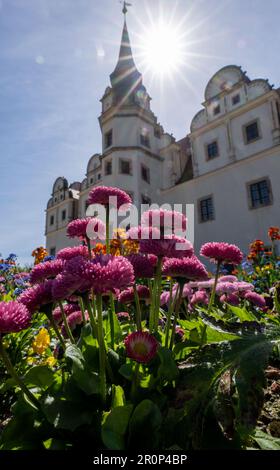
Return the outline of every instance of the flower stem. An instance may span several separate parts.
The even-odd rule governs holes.
[[[62,301],[59,301],[59,304],[63,320],[63,321],[67,335],[69,338],[72,344],[75,344],[75,341],[68,323],[64,310],[63,306]]]
[[[160,303],[161,286],[162,272],[162,262],[163,258],[159,256],[156,272],[156,274],[154,286],[155,291],[154,298],[153,322],[153,328],[156,333],[158,330],[159,317]]]
[[[212,309],[213,304],[215,299],[217,283],[218,283],[218,278],[221,264],[222,263],[218,261],[217,264],[215,276],[214,283],[211,294],[210,299],[208,306],[208,313],[210,313]],[[200,348],[203,346],[205,339],[206,332],[207,328],[207,326],[208,325],[204,324],[201,335],[201,339]]]
[[[88,296],[86,296],[85,299],[85,305],[87,309],[89,316],[92,332],[93,337],[97,338],[98,340],[98,334],[97,325],[92,309]]]
[[[50,323],[50,324],[55,332],[59,341],[60,341],[61,345],[64,350],[66,349],[66,345],[64,340],[55,321],[51,312],[50,313],[46,313],[46,315]]]
[[[170,350],[172,350],[174,343],[176,330],[176,326],[179,310],[182,300],[182,298],[184,283],[182,282],[179,283],[179,288],[178,297],[176,303],[175,311],[174,316],[172,330],[171,338],[170,343]]]
[[[167,317],[167,321],[165,329],[166,329],[165,340],[165,346],[168,347],[169,337],[170,328],[171,324],[172,306],[174,305],[172,296],[173,286],[173,281],[171,278],[170,282],[169,297],[169,301]],[[175,295],[175,300],[176,300],[179,290],[179,284]]]
[[[110,210],[109,205],[107,205],[106,208],[106,254],[110,254],[110,243],[109,234],[109,230],[110,224],[109,226]]]
[[[80,296],[79,298],[79,305],[81,310],[83,321],[84,326],[86,324],[85,311],[83,300]]]
[[[111,307],[108,311],[110,326],[111,334],[111,349],[114,350],[115,338],[115,328],[114,324],[115,308],[114,300],[112,292],[110,292],[110,305]]]
[[[137,330],[140,331],[142,330],[141,319],[141,309],[140,304],[139,297],[135,283],[133,286],[135,302],[136,306],[136,322]]]
[[[21,389],[22,391],[28,398],[38,410],[41,410],[41,406],[38,400],[37,399],[24,383],[23,381],[18,375],[11,362],[8,354],[5,349],[3,344],[2,341],[1,334],[0,337],[0,355],[7,370],[10,375]]]
[[[98,322],[98,333],[99,351],[99,355],[100,377],[100,381],[101,395],[102,401],[105,405],[106,397],[106,369],[105,371],[106,363],[106,357],[104,344],[103,327],[102,303],[102,298],[101,294],[97,294],[96,299],[97,310]]]
[[[139,385],[139,375],[140,363],[136,363],[135,368],[134,375],[131,388],[131,400],[133,401],[136,397],[137,390]]]

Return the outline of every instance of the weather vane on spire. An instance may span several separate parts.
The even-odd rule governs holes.
[[[133,6],[132,5],[132,4],[125,1],[121,1],[119,2],[123,4],[123,7],[122,12],[125,16],[128,11],[127,7]]]

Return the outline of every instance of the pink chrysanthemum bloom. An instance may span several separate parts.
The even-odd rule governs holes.
[[[238,278],[236,276],[232,275],[227,275],[219,277],[218,282],[237,282],[238,280]]]
[[[236,292],[236,288],[235,283],[231,282],[218,282],[216,288],[216,293],[219,295],[223,294],[227,294],[231,293]]]
[[[143,213],[141,217],[141,225],[148,227],[156,227],[162,231],[162,229],[171,230],[178,230],[185,231],[187,227],[187,220],[186,216],[179,212],[161,209],[156,210],[149,210]]]
[[[118,312],[117,315],[118,320],[121,322],[126,322],[130,321],[130,316],[128,312]]]
[[[80,245],[81,246],[67,247],[65,248],[60,250],[57,254],[57,259],[68,260],[78,256],[82,256],[86,258],[88,258],[88,249],[86,246]]]
[[[241,263],[243,258],[243,255],[240,249],[236,245],[230,244],[223,242],[208,242],[202,246],[200,251],[200,255],[208,258],[212,261],[221,263],[225,263],[237,265]]]
[[[56,259],[58,260],[51,261],[47,261],[43,263],[40,263],[34,266],[30,274],[30,280],[31,284],[35,284],[43,281],[49,278],[54,278],[57,274],[61,273],[63,269],[64,263],[61,259]]]
[[[125,304],[134,302],[135,298],[134,295],[134,291],[132,287],[131,287],[127,289],[126,289],[119,294],[118,297],[118,302]],[[139,299],[142,300],[150,299],[150,291],[148,287],[141,285],[137,285],[136,289],[138,294]]]
[[[170,293],[169,291],[166,291],[162,292],[162,293],[160,297],[160,304],[161,306],[165,305],[169,305],[170,297]]]
[[[239,296],[235,293],[231,293],[229,294],[223,294],[220,298],[220,302],[225,303],[227,303],[234,306],[238,306],[240,302]]]
[[[184,238],[173,235],[167,235],[164,239],[156,240],[140,240],[140,252],[148,254],[152,254],[159,257],[176,258],[191,257],[194,253],[192,245],[189,241]]]
[[[189,258],[173,259],[172,258],[165,261],[163,267],[163,275],[172,277],[177,278],[182,278],[190,280],[201,279],[201,280],[209,278],[207,272],[204,266],[195,256]]]
[[[254,285],[250,283],[244,281],[234,282],[235,289],[236,291],[241,292],[253,291],[254,289]]]
[[[7,333],[18,332],[26,328],[30,325],[31,317],[30,313],[25,305],[16,301],[10,301],[8,302],[0,302],[0,333]]]
[[[212,289],[215,281],[213,280],[215,279],[210,279],[207,281],[203,281],[197,282],[197,287],[199,290],[202,289]]]
[[[80,310],[79,306],[76,304],[70,303],[72,304],[65,304],[63,307],[64,311],[66,316],[68,316],[72,313]],[[52,315],[56,323],[60,323],[62,320],[62,315],[60,307],[57,307],[53,310]]]
[[[147,332],[142,332],[138,331],[130,334],[125,338],[124,342],[126,350],[127,356],[139,363],[147,363],[151,361],[155,356],[157,352],[158,347],[158,343],[156,339],[152,335]]]
[[[187,284],[184,284],[182,295],[182,298],[186,298],[192,295],[193,290],[192,289],[190,285],[190,283],[185,283]],[[172,295],[174,299],[175,297],[177,292],[178,286],[178,284],[175,284],[172,290]]]
[[[116,200],[116,205],[118,209],[123,205],[131,205],[132,201],[131,197],[124,191],[118,188],[112,187],[98,186],[90,191],[88,201],[89,204],[98,204],[106,206],[111,202],[115,205],[114,199]],[[112,199],[110,201],[110,198],[114,198]]]
[[[87,266],[85,273],[85,280],[89,281],[90,284],[96,294],[104,294],[109,292],[113,292],[117,289],[123,289],[133,284],[134,280],[134,272],[131,263],[123,256],[102,255],[98,255],[92,260],[91,260]]]
[[[149,255],[145,256],[140,254],[132,254],[127,257],[127,258],[133,266],[135,278],[152,278],[154,275],[155,269],[157,262],[157,257],[153,255]]]
[[[82,324],[83,320],[82,312],[78,310],[72,313],[67,317],[67,321],[71,331],[73,331],[76,327],[78,325]],[[63,324],[61,328],[61,332],[64,338],[68,338],[68,337],[64,324]]]
[[[52,291],[53,299],[57,301],[66,299],[79,289],[83,281],[79,279],[75,276],[65,273],[66,274],[60,274],[54,279],[53,284]]]
[[[195,292],[191,299],[190,303],[192,306],[197,305],[208,305],[209,301],[209,297],[208,293],[204,290],[197,290],[199,291]]]
[[[155,239],[157,240],[161,238],[160,235],[160,231],[155,227],[144,227],[140,225],[141,226],[131,227],[126,233],[126,238],[132,240],[148,240]]]
[[[93,239],[93,236],[103,241],[106,237],[106,229],[104,223],[100,220],[96,218],[92,218],[88,217],[89,218],[78,219],[72,220],[68,225],[67,230],[67,234],[69,238],[75,238],[75,237],[83,239],[87,237],[87,236],[91,239]]]
[[[52,291],[53,284],[54,280],[46,280],[45,282],[35,285],[34,286],[24,290],[24,292],[18,297],[18,301],[26,306],[30,313],[34,313],[36,311],[42,306],[53,302]]]
[[[264,308],[266,305],[266,303],[264,297],[260,295],[255,292],[247,292],[244,297],[247,300],[256,306],[260,308]]]

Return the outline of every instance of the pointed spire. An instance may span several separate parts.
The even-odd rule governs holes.
[[[129,36],[125,17],[124,22],[123,28],[120,48],[118,60],[117,64],[114,70],[110,76],[111,83],[113,88],[118,88],[118,94],[126,95],[126,93],[130,94],[135,88],[142,84],[142,77],[136,67],[133,57]]]

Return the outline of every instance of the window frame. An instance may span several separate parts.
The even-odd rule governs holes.
[[[113,129],[111,129],[105,133],[104,138],[104,148],[107,149],[111,147],[112,147],[113,143]],[[110,135],[110,143],[108,143],[108,139]]]
[[[131,177],[132,173],[132,164],[131,160],[123,158],[119,158],[119,174],[126,175],[126,176],[130,175]],[[129,172],[127,173],[128,172],[123,172],[122,169],[122,164],[124,163],[128,163],[129,167]]]
[[[141,179],[148,184],[150,184],[150,168],[142,163],[141,164]],[[147,179],[146,180],[143,176],[143,171],[145,171],[147,175]]]
[[[262,137],[261,131],[260,122],[259,118],[255,119],[252,119],[254,120],[248,122],[242,126],[242,128],[244,143],[246,145],[248,145],[257,141],[261,139]],[[247,137],[247,133],[246,129],[251,125],[256,123],[257,125],[258,133],[258,137],[256,137],[250,140],[249,141]]]
[[[67,213],[66,209],[63,209],[61,212],[61,221],[65,221],[66,219]]]
[[[210,222],[215,220],[215,211],[214,202],[214,198],[213,194],[209,194],[198,199],[197,203],[198,215],[198,219],[199,223],[205,223]],[[212,218],[209,218],[204,220],[202,216],[201,205],[202,202],[205,201],[209,200],[209,198],[212,202]]]
[[[264,208],[273,205],[273,195],[271,182],[269,177],[268,176],[264,176],[264,177],[253,180],[246,183],[247,193],[248,202],[248,206],[250,210],[254,210]],[[255,205],[253,203],[251,188],[251,186],[260,183],[264,181],[268,182],[267,183],[268,190],[269,196],[269,202],[265,204],[261,204]]]
[[[55,217],[52,213],[52,215],[50,215],[50,219],[49,224],[51,226],[53,226],[55,221]]]
[[[240,103],[241,99],[240,93],[237,93],[233,95],[232,94],[231,101],[232,106],[235,106]],[[238,99],[235,103],[234,101],[237,97]]]
[[[213,116],[218,116],[221,112],[221,107],[220,103],[218,104],[213,107]]]
[[[220,155],[218,140],[219,139],[216,139],[210,142],[205,144],[205,148],[206,160],[208,161],[212,161],[214,159],[219,157]],[[217,150],[217,155],[213,156],[209,156],[209,154],[208,149],[210,145],[214,145],[212,144],[216,144]]]

